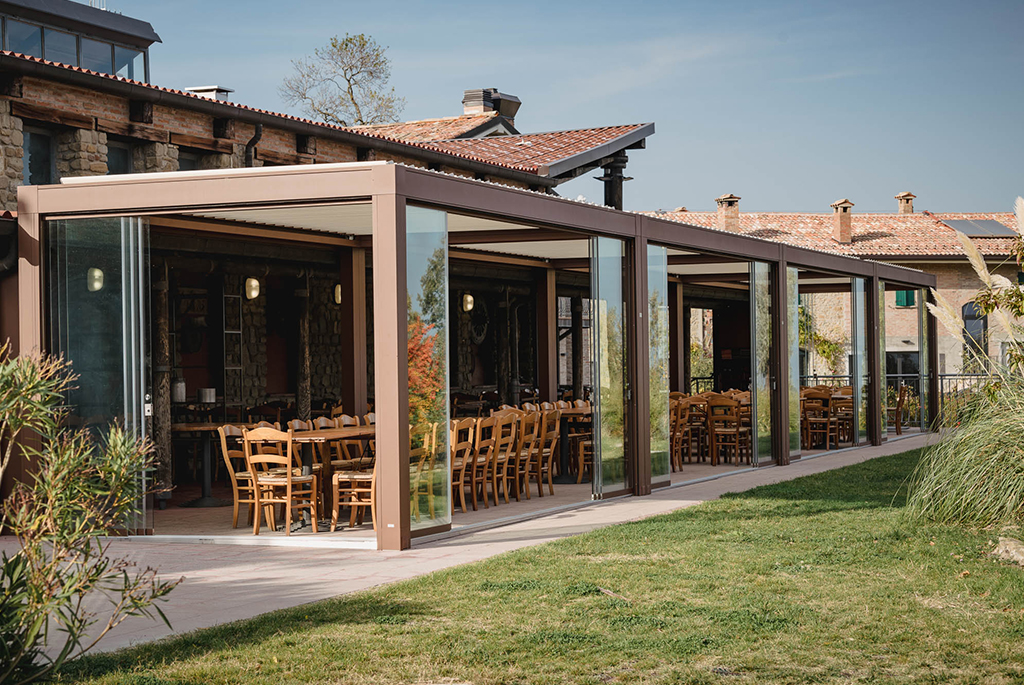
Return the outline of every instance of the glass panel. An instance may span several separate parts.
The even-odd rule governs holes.
[[[854,393],[854,410],[855,444],[859,444],[868,436],[866,430],[869,374],[867,360],[866,309],[865,279],[854,277],[851,281],[851,374]]]
[[[42,44],[40,27],[13,20],[7,19],[5,23],[6,27],[6,50],[35,57],[42,57]]]
[[[595,478],[594,490],[597,496],[627,488],[625,449],[625,363],[624,298],[625,246],[623,240],[601,237],[592,239],[591,248],[591,280],[593,324],[597,332],[593,335],[596,391],[595,431],[600,437],[596,445],[595,464],[599,477]]]
[[[447,213],[438,210],[408,206],[406,221],[406,259],[408,307],[408,388],[410,439],[410,481],[412,529],[428,528],[451,523],[450,499],[449,448],[448,316]]]
[[[51,350],[68,360],[78,379],[68,394],[69,424],[102,433],[111,422],[118,421],[137,436],[146,437],[145,405],[148,401],[147,335],[148,303],[148,228],[140,219],[124,217],[54,221],[48,224]],[[143,515],[139,520],[125,523],[129,529],[152,529],[152,521],[143,503]]]
[[[649,379],[651,483],[670,482],[670,447],[669,396],[670,389],[669,370],[670,349],[669,344],[668,279],[667,248],[648,244],[647,252]]]
[[[24,166],[25,184],[30,185],[41,185],[52,184],[55,180],[53,146],[51,135],[34,131],[25,131],[23,136]]]
[[[73,66],[78,66],[78,60],[77,39],[75,35],[51,29],[45,29],[44,33],[45,43],[45,59]]]
[[[773,461],[771,442],[771,368],[770,364],[771,348],[771,320],[770,265],[762,262],[750,262],[750,288],[751,346],[752,350],[751,361],[751,407],[753,439],[752,465]]]
[[[788,335],[787,346],[789,381],[789,405],[788,409],[789,423],[789,449],[790,457],[800,456],[801,444],[800,386],[800,364],[799,311],[799,270],[794,267],[787,267],[786,281],[787,289],[787,325]]]
[[[918,358],[919,378],[918,384],[920,403],[918,423],[922,430],[930,430],[928,411],[930,393],[929,378],[931,374],[927,334],[929,313],[926,306],[928,293],[927,289],[920,289],[918,300],[918,336],[920,353]]]
[[[86,38],[81,38],[81,65],[83,68],[104,73],[112,73],[112,48],[111,44],[104,42]]]
[[[115,45],[114,48],[114,72],[117,76],[140,81],[145,81],[144,60],[143,53],[139,51]]]

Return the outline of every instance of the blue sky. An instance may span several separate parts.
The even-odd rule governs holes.
[[[293,111],[278,97],[277,86],[291,68],[290,60],[309,53],[335,34],[366,32],[391,49],[393,86],[408,100],[403,120],[459,114],[463,89],[494,86],[523,100],[516,127],[525,132],[651,121],[658,127],[646,150],[631,152],[626,209],[714,209],[714,197],[729,192],[742,196],[741,210],[828,212],[831,201],[848,196],[860,211],[895,211],[894,194],[907,189],[918,195],[917,208],[938,211],[1010,211],[1015,197],[1024,191],[1024,2],[676,2],[526,1],[517,3],[302,0],[282,1],[107,0],[107,8],[150,21],[164,41],[151,50],[151,76],[158,85],[177,87],[215,83],[236,89],[236,101],[278,111]],[[563,195],[601,200],[601,186],[589,176],[559,187]]]

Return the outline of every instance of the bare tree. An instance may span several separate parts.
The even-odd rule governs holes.
[[[365,34],[350,35],[346,33],[344,38],[333,37],[327,46],[315,49],[313,55],[293,61],[294,74],[284,79],[279,91],[289,104],[301,106],[304,113],[312,118],[344,126],[395,122],[405,105],[405,99],[397,96],[393,88],[387,88],[392,64],[385,54],[387,49]]]

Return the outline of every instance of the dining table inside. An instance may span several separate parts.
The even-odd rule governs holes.
[[[300,445],[301,449],[301,472],[303,476],[312,475],[314,470],[314,445],[337,441],[358,440],[372,440],[376,434],[375,425],[366,425],[325,428],[298,431],[292,432],[292,441]],[[322,502],[329,502],[332,496],[333,465],[331,458],[324,458],[319,476]]]

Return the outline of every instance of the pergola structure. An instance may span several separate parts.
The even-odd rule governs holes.
[[[101,379],[106,386],[89,391],[110,401],[94,413],[122,420],[143,434],[160,433],[169,380],[150,321],[165,285],[150,260],[151,235],[160,234],[163,246],[203,239],[231,239],[247,246],[238,257],[303,247],[334,251],[343,331],[335,353],[344,374],[340,399],[355,412],[364,411],[371,397],[376,418],[378,501],[377,548],[405,549],[414,537],[449,531],[452,516],[441,511],[431,520],[412,515],[410,500],[410,429],[417,421],[432,420],[446,437],[450,403],[450,265],[453,261],[530,269],[535,307],[535,381],[541,401],[558,398],[557,294],[559,273],[586,273],[596,331],[593,338],[595,420],[611,425],[612,398],[621,435],[594,462],[625,461],[625,474],[614,479],[595,474],[594,496],[642,495],[669,484],[665,455],[669,391],[689,388],[688,298],[732,293],[743,316],[744,357],[729,355],[736,364],[748,364],[749,389],[756,398],[757,465],[787,465],[799,452],[799,422],[794,423],[800,384],[796,367],[798,291],[850,293],[857,341],[854,354],[863,437],[853,442],[879,444],[886,438],[879,323],[880,297],[886,288],[923,290],[934,285],[934,277],[917,271],[793,246],[390,163],[370,162],[66,179],[61,185],[19,187],[19,270],[4,286],[4,303],[17,302],[18,320],[5,319],[0,337],[10,337],[18,354],[40,349],[67,355],[86,388]],[[447,511],[450,491],[447,437],[438,440],[436,495]],[[409,375],[413,348],[429,341],[434,386]],[[103,291],[105,270],[108,293],[115,284],[117,295],[106,320],[96,321],[88,299]],[[298,287],[300,345],[309,344],[309,293]],[[928,415],[936,416],[935,361],[927,366]],[[299,363],[298,382],[308,401],[309,367]],[[934,342],[935,322],[928,317],[922,334]],[[618,394],[605,395],[614,376]]]

